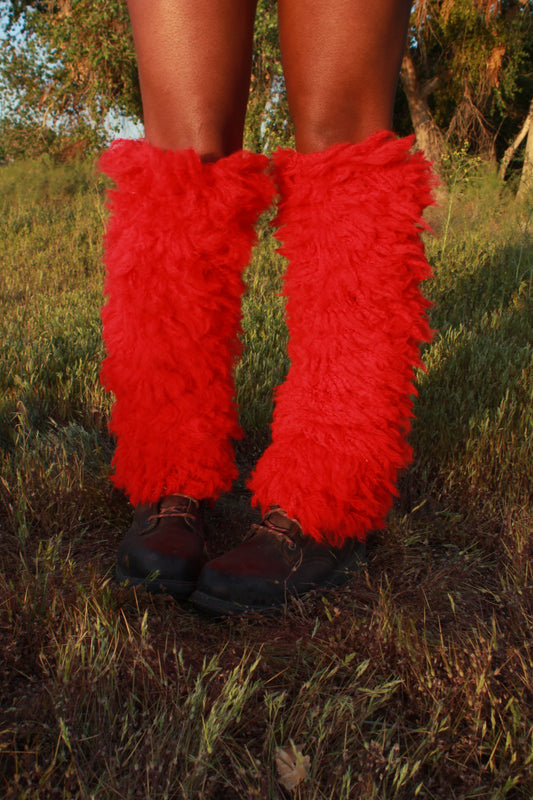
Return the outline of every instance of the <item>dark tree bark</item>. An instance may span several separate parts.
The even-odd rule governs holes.
[[[435,85],[435,80],[425,90],[419,83],[414,62],[407,51],[403,59],[401,70],[401,81],[408,103],[412,123],[418,145],[433,163],[436,172],[440,173],[441,161],[445,145],[443,135],[433,118],[427,100],[428,94]]]

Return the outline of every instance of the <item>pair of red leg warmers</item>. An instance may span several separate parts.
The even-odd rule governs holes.
[[[256,220],[279,193],[278,236],[289,262],[285,277],[290,368],[286,381],[277,390],[271,444],[261,458],[249,484],[262,509],[279,504],[308,534],[336,545],[353,536],[363,539],[370,530],[382,527],[396,490],[397,474],[412,458],[407,439],[411,420],[414,370],[420,364],[419,345],[431,337],[419,284],[430,275],[420,236],[422,211],[431,201],[432,175],[423,155],[410,152],[412,139],[398,139],[383,131],[356,145],[335,145],[324,152],[305,155],[279,149],[273,156],[275,185],[264,156],[240,152],[213,163],[202,163],[194,151],[163,151],[143,141],[117,141],[101,158],[100,167],[117,185],[110,193],[111,214],[106,237],[106,302],[102,314],[107,355],[102,370],[102,382],[115,396],[110,427],[117,438],[113,479],[135,505],[175,493],[214,499],[230,488],[236,476],[232,440],[241,436],[234,399],[233,370],[238,355],[243,271],[256,238]]]

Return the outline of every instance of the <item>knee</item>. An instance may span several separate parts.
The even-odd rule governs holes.
[[[296,149],[301,152],[320,152],[335,144],[360,142],[379,130],[390,129],[392,122],[390,109],[384,105],[368,103],[358,103],[356,98],[351,97],[344,102],[332,104],[324,100],[299,104],[299,108],[291,112],[294,126]]]
[[[351,129],[334,124],[332,120],[300,119],[294,120],[295,144],[297,150],[302,153],[321,152],[336,144],[352,141],[353,138]]]
[[[186,118],[183,114],[167,112],[167,114],[150,117],[145,116],[145,137],[152,144],[167,150],[179,150],[191,148],[195,150],[204,161],[214,161],[229,155],[242,147],[242,132],[237,124],[233,120],[228,123],[199,117]]]

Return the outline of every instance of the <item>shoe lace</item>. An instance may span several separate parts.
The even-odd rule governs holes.
[[[301,527],[296,519],[291,519],[282,508],[273,506],[265,515],[261,522],[252,524],[248,538],[251,538],[261,532],[266,531],[276,536],[292,550],[296,548],[298,542],[303,536]],[[283,522],[275,522],[280,518]]]
[[[162,507],[156,505],[157,511],[149,516],[150,520],[169,518],[181,517],[189,523],[194,523],[196,513],[199,505],[195,499],[187,496],[177,496],[172,504]]]

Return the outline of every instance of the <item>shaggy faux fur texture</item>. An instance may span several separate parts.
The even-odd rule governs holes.
[[[256,238],[254,227],[258,217],[271,203],[275,192],[271,178],[265,175],[266,157],[242,152],[205,165],[194,151],[164,151],[141,141],[118,140],[102,156],[98,165],[117,185],[110,193],[110,217],[105,243],[107,302],[101,314],[107,355],[100,374],[105,387],[116,395],[110,426],[117,439],[113,480],[117,487],[125,489],[133,504],[154,501],[165,495],[180,493],[199,498],[215,498],[223,491],[228,490],[237,474],[231,440],[241,437],[234,401],[233,368],[238,356],[243,267],[247,264]]]
[[[289,261],[285,279],[290,367],[286,382],[278,388],[272,430],[272,443],[259,462],[249,484],[255,500],[264,510],[274,503],[299,520],[306,533],[337,546],[352,535],[364,540],[370,530],[382,527],[396,491],[397,473],[411,461],[412,451],[406,441],[412,414],[414,368],[420,365],[419,344],[431,338],[426,313],[429,304],[419,292],[419,283],[431,275],[420,238],[422,209],[432,203],[431,190],[434,183],[429,164],[420,153],[410,154],[413,138],[396,139],[388,132],[379,132],[360,144],[334,146],[322,153],[304,155],[281,149],[273,156],[281,197],[278,217],[280,248]]]

